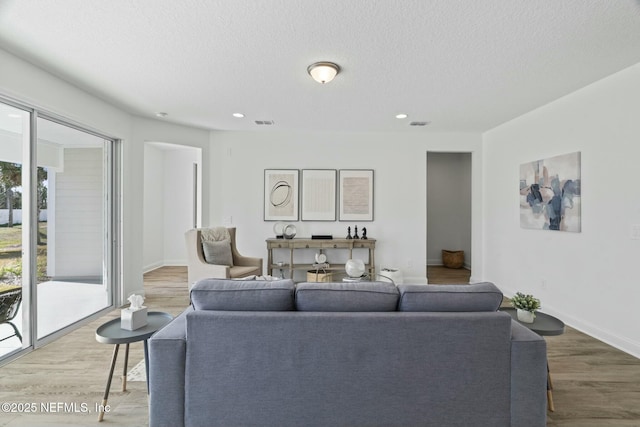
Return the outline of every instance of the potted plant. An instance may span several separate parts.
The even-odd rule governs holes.
[[[517,317],[519,321],[526,323],[533,323],[535,316],[535,311],[540,308],[540,300],[528,294],[526,295],[518,291],[511,299],[511,303],[517,310]]]

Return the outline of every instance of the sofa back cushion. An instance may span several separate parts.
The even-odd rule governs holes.
[[[342,312],[373,312],[396,311],[399,296],[397,287],[393,283],[383,282],[353,282],[337,283],[301,283],[296,286],[295,302],[297,311]]]
[[[503,293],[492,283],[486,282],[476,284],[462,285],[398,285],[400,296],[398,310],[406,312],[463,312],[486,311],[495,311],[499,308],[503,298]]]
[[[289,311],[294,310],[294,296],[295,284],[291,279],[270,281],[254,280],[208,279],[199,280],[192,288],[190,294],[193,307],[198,310],[243,311]]]

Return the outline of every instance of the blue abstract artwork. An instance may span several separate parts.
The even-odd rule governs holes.
[[[520,220],[521,228],[574,232],[581,232],[581,162],[580,151],[535,161],[520,165]]]

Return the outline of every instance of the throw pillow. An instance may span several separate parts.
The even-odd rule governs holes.
[[[229,239],[220,241],[208,241],[202,242],[204,255],[206,262],[211,264],[229,266],[233,267],[233,261],[230,243]]]

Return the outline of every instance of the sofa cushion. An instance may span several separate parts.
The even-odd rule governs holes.
[[[398,299],[398,289],[394,284],[385,282],[350,282],[346,283],[301,283],[296,286],[295,303],[298,311],[345,312],[363,312],[396,311]]]
[[[233,266],[233,261],[230,242],[229,240],[223,240],[221,241],[203,241],[202,244],[204,257],[207,263],[211,264],[229,266]]]
[[[198,310],[243,311],[289,311],[294,310],[294,296],[295,284],[291,279],[273,281],[255,280],[242,281],[225,279],[204,279],[199,281],[192,287],[190,295],[193,307]]]
[[[492,283],[486,282],[476,284],[462,285],[397,285],[400,293],[399,311],[428,312],[462,312],[485,311],[495,311],[499,308],[503,298],[503,293]]]

